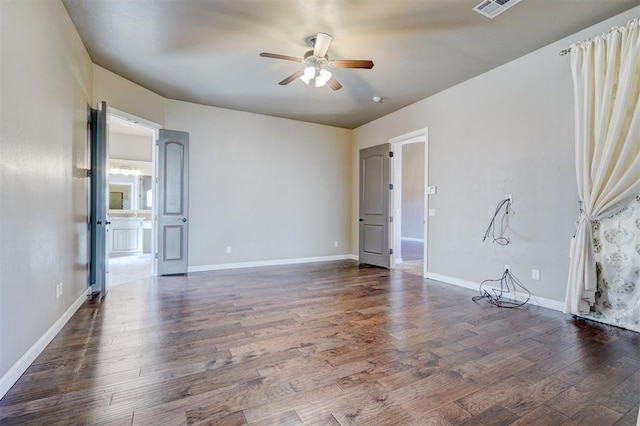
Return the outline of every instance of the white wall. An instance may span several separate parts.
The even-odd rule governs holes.
[[[85,293],[88,269],[87,225],[88,221],[87,136],[86,127],[88,102],[91,98],[92,78],[91,61],[60,1],[0,1],[0,26],[2,30],[0,61],[0,246],[0,398],[30,363],[27,353],[46,333]],[[63,295],[56,299],[56,284],[63,282]]]
[[[349,226],[351,190],[351,134],[349,130],[169,100],[167,104],[166,128],[190,133],[189,187],[189,264],[191,268],[229,263],[340,255],[348,254],[350,250],[350,230]],[[334,248],[334,241],[339,241],[339,248]],[[233,251],[226,255],[228,245]]]
[[[93,100],[92,104],[94,108],[101,101],[106,101],[108,106],[135,116],[152,122],[160,125],[164,125],[165,113],[165,98],[149,90],[103,68],[94,64],[93,67]]]
[[[109,132],[109,158],[152,162],[154,139],[152,136],[145,136]]]
[[[559,57],[558,52],[573,43],[598,34],[613,26],[622,24],[640,13],[638,7],[389,115],[355,129],[353,158],[357,159],[360,148],[387,142],[390,138],[429,126],[429,185],[438,185],[438,194],[430,197],[430,208],[436,209],[436,217],[429,218],[428,271],[446,276],[473,282],[500,277],[504,264],[510,264],[513,271],[536,295],[556,301],[564,300],[568,266],[568,249],[577,213],[577,199],[573,153],[573,116],[572,83],[569,57]],[[513,193],[513,214],[507,235],[513,244],[503,247],[481,240],[496,205],[507,193]],[[352,214],[352,252],[357,253],[357,216]],[[358,164],[354,159],[352,174],[352,191],[358,189]],[[540,281],[530,281],[532,267],[540,270]],[[352,198],[352,212],[358,212],[358,198]]]
[[[94,103],[104,100],[113,108],[159,124],[168,129],[190,132],[189,191],[189,267],[204,269],[222,264],[345,255],[350,254],[351,148],[351,130],[342,129],[164,99],[160,96],[101,67],[94,65]],[[231,254],[225,253],[228,246],[232,248]],[[340,247],[333,247],[336,240]]]
[[[402,182],[401,186],[402,194],[402,198],[401,237],[406,238],[424,239],[424,196],[424,155],[425,143],[421,142],[401,145],[402,153]]]

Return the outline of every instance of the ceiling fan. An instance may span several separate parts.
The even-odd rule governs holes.
[[[328,34],[319,32],[316,36],[309,38],[309,44],[314,48],[304,54],[302,58],[270,53],[260,53],[260,57],[265,57],[305,63],[305,68],[299,70],[287,77],[278,84],[282,85],[286,85],[299,78],[309,86],[311,80],[315,80],[315,87],[321,87],[327,85],[333,90],[338,90],[342,88],[342,84],[333,75],[329,69],[334,68],[350,68],[371,69],[374,65],[373,61],[369,60],[329,60],[327,52],[333,37]]]

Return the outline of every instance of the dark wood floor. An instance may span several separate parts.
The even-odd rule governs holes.
[[[471,302],[473,292],[398,271],[387,271],[349,261],[190,274],[183,277],[165,277],[115,287],[101,304],[85,304],[0,403],[0,423],[37,425],[106,424],[118,425],[245,424],[267,425],[330,424],[402,425],[407,424],[635,425],[640,397],[640,334],[594,323],[583,322],[551,310],[530,306],[525,309],[501,309]]]

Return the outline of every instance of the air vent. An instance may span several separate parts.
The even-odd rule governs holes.
[[[495,17],[521,1],[522,0],[485,0],[472,9],[473,10],[487,17],[492,19]]]

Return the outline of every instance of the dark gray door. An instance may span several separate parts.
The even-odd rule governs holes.
[[[106,295],[108,279],[107,240],[108,224],[107,220],[108,202],[108,143],[107,120],[107,105],[105,101],[98,103],[96,110],[92,109],[91,144],[91,163],[90,230],[91,239],[90,282],[92,294],[101,298]]]
[[[391,256],[389,248],[389,207],[390,175],[389,171],[390,165],[390,144],[384,144],[360,150],[360,180],[359,203],[359,262],[389,268]]]
[[[188,265],[188,148],[189,134],[185,132],[166,130],[160,130],[158,139],[157,174],[158,179],[157,192],[158,196],[157,211],[157,275],[179,274],[186,273]]]

